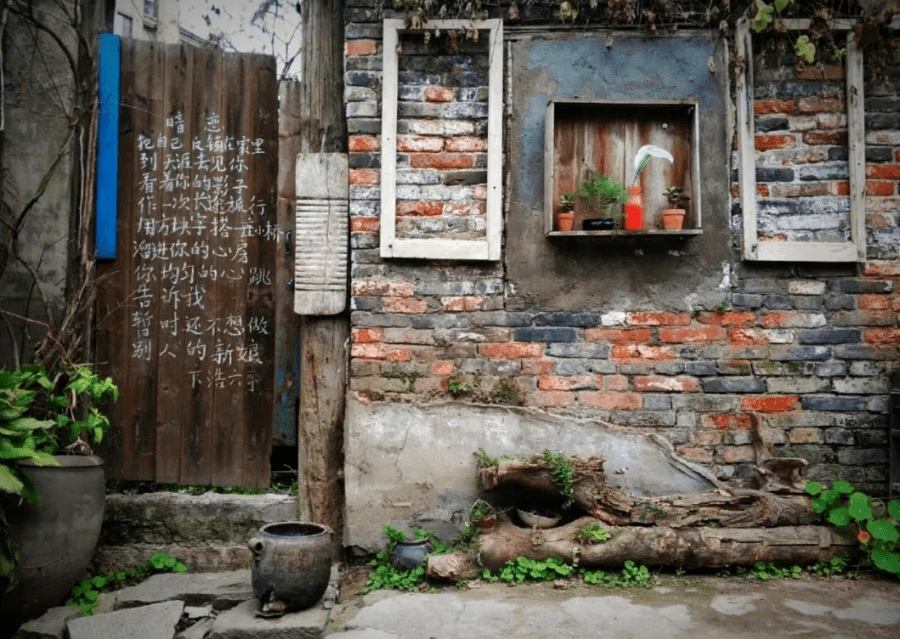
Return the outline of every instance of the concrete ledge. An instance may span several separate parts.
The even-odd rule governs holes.
[[[274,494],[252,495],[227,495],[212,493],[194,496],[175,493],[150,493],[138,495],[111,494],[107,496],[106,512],[99,542],[91,568],[92,575],[129,567],[147,560],[156,552],[163,552],[178,557],[193,572],[215,572],[250,568],[250,554],[245,544],[265,524],[282,521],[295,521],[298,517],[297,499],[293,496]]]

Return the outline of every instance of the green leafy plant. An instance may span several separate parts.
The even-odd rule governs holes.
[[[562,194],[560,198],[560,210],[565,211],[570,211],[574,209],[575,203],[575,192],[568,192]]]
[[[814,481],[806,482],[805,491],[813,497],[811,505],[815,512],[825,515],[828,522],[839,527],[852,525],[856,527],[861,550],[866,554],[869,561],[881,570],[900,576],[900,500],[891,500],[887,504],[853,488],[849,482],[840,480],[832,482],[831,488],[825,489],[821,483]]]
[[[825,561],[819,561],[809,566],[806,571],[822,577],[829,577],[841,575],[846,572],[847,562],[846,558],[838,556]]]
[[[545,449],[542,454],[543,455],[537,459],[548,464],[550,468],[550,475],[554,482],[560,489],[560,491],[566,500],[563,506],[565,508],[571,505],[574,499],[574,473],[569,459],[562,453],[552,453],[549,449]]]
[[[501,380],[496,383],[491,390],[490,395],[490,400],[497,403],[504,404],[519,404],[522,400],[520,391],[515,384],[505,380]]]
[[[423,564],[409,570],[398,570],[391,562],[391,556],[397,543],[406,540],[406,535],[401,531],[388,525],[381,528],[387,539],[386,545],[369,563],[375,568],[370,574],[366,585],[361,592],[365,593],[380,589],[388,589],[408,591],[417,591],[425,581],[426,566]],[[431,554],[445,554],[450,551],[449,547],[436,538],[432,537],[430,532],[415,528],[413,532],[416,539],[431,538],[431,542],[434,549]]]
[[[809,36],[804,34],[799,36],[794,44],[794,48],[797,56],[803,59],[807,64],[811,64],[814,62],[816,51],[816,45],[810,41]]]
[[[87,578],[83,580],[74,586],[66,602],[66,606],[77,606],[84,616],[91,616],[99,601],[99,594],[128,585],[132,585],[141,581],[151,574],[164,572],[183,573],[188,571],[186,566],[176,558],[167,554],[159,552],[152,555],[149,560],[125,570],[111,572]]]
[[[470,520],[474,521],[485,518],[485,517],[496,514],[495,508],[489,503],[479,499],[475,501],[469,509],[468,515]]]
[[[456,397],[471,390],[472,386],[461,374],[457,373],[458,374],[451,375],[448,379],[448,390],[452,396]]]
[[[495,574],[485,568],[480,574],[480,578],[486,581],[510,583],[521,583],[527,581],[550,581],[562,577],[570,576],[575,572],[575,568],[557,557],[552,557],[542,560],[536,560],[520,556],[504,564]]]
[[[610,535],[608,531],[601,527],[599,523],[595,522],[591,522],[582,528],[574,535],[574,539],[584,544],[591,545],[601,543],[609,539]]]
[[[621,210],[611,211],[611,208],[627,199],[627,190],[624,183],[616,180],[607,175],[601,174],[592,169],[588,169],[587,177],[579,184],[578,195],[585,203],[587,207],[604,217],[612,217],[620,221],[622,214]]]
[[[624,562],[622,572],[617,576],[602,570],[582,570],[581,575],[584,582],[591,585],[600,585],[611,588],[616,587],[637,587],[648,588],[658,584],[658,577],[650,572],[648,566],[635,564],[633,560],[628,559]]]
[[[804,572],[800,566],[794,565],[785,567],[776,565],[771,562],[756,562],[749,572],[750,576],[761,581],[767,581],[775,579],[794,578],[799,578]]]
[[[53,456],[59,452],[90,453],[90,442],[99,443],[110,426],[108,418],[98,410],[98,404],[108,399],[114,401],[118,398],[118,389],[109,378],[101,379],[88,367],[83,365],[66,367],[53,377],[41,365],[27,365],[13,371],[0,369],[0,491],[18,496],[36,505],[40,505],[41,498],[28,478],[18,470],[16,463],[25,460],[44,466],[60,464]],[[13,579],[18,554],[5,531],[6,520],[0,506],[0,545],[0,577]]]

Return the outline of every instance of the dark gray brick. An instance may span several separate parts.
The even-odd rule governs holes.
[[[867,96],[864,101],[864,107],[866,112],[877,112],[896,113],[900,112],[900,98],[894,97],[869,97]]]
[[[742,293],[773,294],[780,294],[786,291],[787,286],[784,280],[767,278],[747,278],[739,281],[737,285],[738,291]]]
[[[531,325],[533,316],[531,313],[523,312],[514,312],[495,311],[491,312],[480,312],[468,314],[474,325],[483,326],[522,327]]]
[[[895,112],[893,113],[874,113],[866,114],[865,119],[865,126],[866,130],[889,130],[900,129],[900,116]]]
[[[838,459],[839,463],[849,465],[864,465],[885,464],[889,461],[887,449],[881,448],[861,448],[854,447],[850,448],[845,448],[838,451]]]
[[[350,168],[380,168],[380,154],[370,153],[351,153],[349,156],[349,164]]]
[[[858,343],[861,339],[861,331],[856,329],[828,329],[824,330],[807,330],[799,332],[799,344],[827,344]]]
[[[421,314],[412,316],[409,321],[412,328],[421,329],[444,328],[463,328],[471,326],[471,322],[469,317],[462,315],[443,315]]]
[[[755,126],[757,132],[766,132],[788,130],[791,128],[787,117],[779,115],[780,116],[762,117],[756,118],[754,122]]]
[[[732,377],[730,378],[714,378],[701,380],[702,390],[707,393],[761,393],[765,392],[765,386],[762,380],[754,378],[744,378]]]
[[[599,314],[594,313],[549,312],[551,313],[539,313],[534,316],[534,324],[537,326],[564,326],[593,327],[599,325]]]
[[[525,327],[523,328],[515,328],[513,332],[514,341],[533,342],[574,342],[577,336],[576,331],[571,328],[558,327],[538,328]]]
[[[671,396],[667,395],[642,395],[643,409],[656,411],[665,410],[672,410],[672,401]]]
[[[831,358],[831,349],[824,346],[805,346],[801,347],[787,346],[773,346],[771,356],[772,361],[824,361]]]
[[[581,342],[574,344],[558,343],[562,340],[557,340],[557,343],[550,344],[547,349],[546,354],[552,357],[571,358],[586,358],[607,359],[609,355],[609,346],[605,344],[594,344]],[[518,330],[553,331],[564,331],[573,329],[551,329],[515,329]]]
[[[690,375],[697,376],[710,376],[716,374],[716,366],[713,362],[703,361],[694,361],[685,363],[684,368],[684,372]]]
[[[855,360],[900,360],[900,348],[896,347],[882,347],[873,345],[853,344],[837,345],[834,348],[834,355],[836,359]]]
[[[856,296],[843,294],[843,295],[836,294],[825,297],[825,305],[828,310],[851,310],[856,309],[857,304],[857,300]]]
[[[866,147],[865,157],[867,162],[872,163],[888,163],[893,161],[893,147],[871,146],[872,145]]]
[[[828,428],[825,432],[825,441],[830,444],[847,445],[854,445],[855,442],[854,431],[846,428]]]
[[[611,374],[616,372],[616,367],[614,363],[605,359],[574,359],[563,359],[557,362],[556,367],[556,373],[563,376],[574,375],[580,375],[592,373]]]
[[[757,182],[792,182],[794,179],[794,170],[789,168],[772,168],[758,167],[756,170],[756,178]]]
[[[893,291],[893,283],[889,281],[875,280],[849,279],[845,279],[834,282],[833,289],[836,293],[865,294],[890,293]]]
[[[763,296],[758,294],[735,293],[732,297],[732,303],[735,308],[755,309],[761,307]]]
[[[345,84],[352,86],[379,87],[381,83],[382,73],[369,71],[351,71],[345,74]]]
[[[809,167],[801,168],[798,172],[798,180],[803,181],[838,180],[844,180],[849,179],[849,169],[845,162],[840,162],[832,165],[822,165],[814,167]]]
[[[355,296],[351,298],[351,309],[359,311],[369,311],[378,309],[381,305],[381,297],[365,297]]]
[[[814,396],[804,396],[800,398],[802,409],[807,410],[830,411],[861,411],[865,410],[865,398],[857,397]]]
[[[763,297],[762,304],[766,308],[774,310],[788,310],[794,307],[792,299],[790,297],[783,295],[767,295]]]
[[[818,377],[840,377],[846,375],[848,366],[845,362],[824,362],[817,365],[815,372]]]

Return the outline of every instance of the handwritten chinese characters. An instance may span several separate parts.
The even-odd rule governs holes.
[[[163,131],[137,135],[135,148],[140,176],[134,188],[136,206],[132,253],[134,267],[130,314],[130,358],[144,361],[167,358],[181,361],[186,382],[192,387],[259,389],[260,371],[273,340],[270,306],[255,307],[246,301],[272,296],[273,276],[271,265],[253,263],[258,243],[277,243],[278,232],[272,205],[255,194],[249,183],[254,157],[267,154],[266,140],[228,131],[215,111],[206,113],[196,134],[189,135],[183,112],[166,117]]]

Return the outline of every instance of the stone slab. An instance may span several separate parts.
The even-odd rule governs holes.
[[[177,625],[182,613],[184,605],[181,601],[170,601],[140,607],[71,620],[68,624],[69,639],[173,639]]]
[[[230,608],[253,597],[250,569],[227,572],[215,573],[167,573],[154,575],[140,584],[116,592],[117,608],[128,608],[177,599],[190,606],[200,606],[211,604],[217,611]]]
[[[330,619],[330,612],[322,607],[320,602],[306,610],[290,613],[274,618],[257,617],[256,613],[260,606],[259,600],[253,599],[244,602],[230,610],[219,614],[207,639],[318,639],[323,633]]]
[[[71,620],[81,616],[79,609],[73,606],[62,606],[49,609],[39,618],[25,622],[13,636],[13,639],[65,639],[66,624]]]

